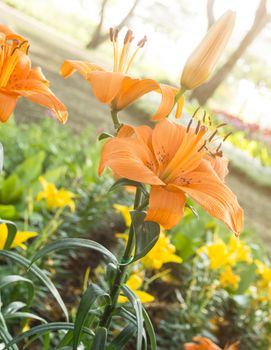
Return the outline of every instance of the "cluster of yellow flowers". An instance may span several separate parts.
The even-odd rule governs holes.
[[[198,250],[199,255],[203,254],[207,256],[209,260],[210,269],[214,270],[221,269],[220,276],[220,284],[224,287],[228,288],[237,289],[240,281],[240,277],[234,273],[233,268],[236,264],[240,262],[244,262],[250,264],[253,262],[252,257],[251,250],[249,246],[243,241],[237,238],[231,237],[227,245],[222,239],[216,238],[212,243],[205,245]]]
[[[254,289],[256,289],[256,295],[259,300],[265,302],[271,302],[271,267],[266,265],[266,264],[257,259],[254,261],[257,267],[256,273],[258,277],[258,280]]]
[[[154,247],[141,259],[139,264],[141,264],[144,269],[142,270],[160,270],[164,264],[172,262],[173,263],[182,263],[182,258],[176,254],[175,255],[176,250],[175,246],[171,243],[169,238],[161,227],[160,235],[158,240]],[[150,302],[154,300],[154,296],[146,292],[139,290],[144,284],[144,273],[137,268],[130,277],[127,282],[127,286],[131,288],[143,303]],[[122,215],[122,216],[128,229],[131,224],[131,219],[130,212],[133,208],[127,206],[118,204],[114,204],[115,210]],[[116,237],[126,240],[128,239],[128,233],[117,233]],[[127,298],[123,296],[119,296],[119,302],[126,302]]]
[[[52,183],[47,182],[47,180],[43,177],[41,175],[39,179],[44,191],[40,191],[37,196],[37,201],[39,201],[43,199],[45,199],[47,204],[48,209],[51,209],[62,208],[66,206],[70,207],[71,211],[74,212],[75,210],[75,203],[73,199],[74,197],[75,199],[75,194],[62,188],[61,189],[57,189],[55,185]]]

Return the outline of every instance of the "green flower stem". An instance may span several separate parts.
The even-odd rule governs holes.
[[[134,233],[133,224],[130,227],[128,238],[124,254],[121,261],[122,265],[120,265],[118,270],[112,287],[110,293],[111,300],[111,304],[106,306],[102,317],[99,326],[102,327],[109,328],[111,323],[112,315],[117,305],[118,299],[120,292],[122,284],[125,283],[127,276],[127,269],[128,267],[127,262],[131,259],[134,248],[135,243],[134,238]],[[140,189],[137,189],[134,202],[134,209],[136,209],[140,206],[141,198],[142,194]]]
[[[182,85],[179,90],[175,96],[174,103],[174,107],[175,105],[179,99],[184,93],[186,91],[186,87],[185,89]]]
[[[113,110],[111,110],[111,115],[115,130],[117,131],[120,128],[121,124],[118,118],[118,112]]]

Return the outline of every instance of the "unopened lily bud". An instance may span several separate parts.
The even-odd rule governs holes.
[[[181,86],[184,88],[189,90],[194,89],[206,82],[209,78],[230,37],[234,27],[236,14],[232,11],[228,11],[216,22],[215,22],[206,35],[197,47],[192,53],[188,59],[184,67],[181,78]]]

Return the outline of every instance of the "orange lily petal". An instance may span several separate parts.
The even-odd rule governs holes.
[[[208,213],[224,222],[229,228],[232,231],[237,235],[242,231],[243,225],[243,211],[239,205],[236,197],[233,193],[220,179],[213,169],[211,165],[207,160],[203,160],[200,166],[194,171],[187,174],[187,177],[181,175],[180,177],[176,178],[174,182],[177,187],[183,191],[202,206]]]
[[[93,71],[104,71],[104,70],[101,66],[94,64],[82,61],[74,60],[65,60],[60,69],[60,74],[65,78],[69,77],[70,76],[76,71],[80,74],[86,79],[87,78],[87,74]]]
[[[3,24],[0,24],[0,32],[5,34],[6,35],[13,34],[14,32],[7,26]]]
[[[156,125],[153,131],[152,140],[153,149],[158,163],[159,163],[159,169],[160,173],[161,173],[176,153],[181,143],[185,133],[185,127],[172,123],[166,119]]]
[[[114,102],[113,108],[116,110],[121,110],[123,109],[136,100],[142,96],[146,94],[159,88],[159,86],[154,80],[150,79],[142,79],[132,78],[128,76],[126,76],[123,80],[122,84],[121,89],[115,99]]]
[[[134,133],[134,136],[135,134],[137,138],[143,145],[146,144],[152,151],[152,137],[153,131],[149,126],[143,125],[142,125],[138,127],[134,127],[129,125],[123,125],[119,131],[117,136],[120,137],[132,137]]]
[[[216,157],[208,155],[205,157],[211,164],[213,168],[221,180],[224,181],[225,177],[227,176],[229,172],[228,167],[228,159],[224,157]]]
[[[123,80],[119,94],[115,98],[113,102],[113,109],[118,110],[124,109],[126,107],[142,96],[148,93],[153,91],[161,93],[162,97],[161,103],[156,113],[152,116],[152,120],[159,120],[165,118],[169,114],[172,109],[174,104],[174,100],[177,89],[167,85],[163,84],[159,84],[155,81],[151,79],[137,79],[126,76]]]
[[[1,91],[0,92],[0,121],[2,122],[6,122],[9,118],[15,108],[17,101],[18,97],[15,95],[5,93]]]
[[[87,74],[87,79],[92,87],[93,93],[97,99],[101,102],[109,105],[118,93],[121,87],[122,82],[125,76],[121,73],[115,72],[108,72],[96,71],[91,73]]]
[[[103,147],[99,169],[99,174],[101,174],[105,166],[109,166],[118,177],[123,177],[129,179],[146,183],[159,185],[164,183],[155,175],[154,170],[155,164],[151,153],[149,149],[136,139],[124,138],[115,137],[115,138],[108,140]]]
[[[25,54],[23,54],[20,58],[15,67],[10,77],[9,84],[8,82],[7,89],[10,88],[8,87],[20,80],[25,79],[29,76],[31,69],[31,61],[29,57]]]
[[[41,81],[43,83],[48,86],[49,86],[49,82],[44,75],[40,67],[36,67],[32,69],[31,70],[29,74],[28,79],[32,79]]]
[[[160,86],[159,84],[159,89],[162,96],[162,99],[159,107],[155,114],[153,115],[151,119],[156,121],[161,120],[167,117],[171,111],[174,105],[176,92],[177,90],[169,85],[161,84]]]
[[[17,83],[13,85],[12,91],[18,95],[23,96],[32,101],[48,108],[53,111],[56,115],[60,122],[65,123],[68,117],[68,113],[65,106],[57,98],[53,93],[44,83],[37,80],[32,79],[32,80],[28,79],[26,80],[22,80]]]
[[[183,215],[184,207],[186,201],[186,197],[182,191],[178,191],[172,192],[161,186],[152,186],[150,194],[149,207],[145,220],[148,221],[153,221],[158,223],[164,227],[165,229],[169,229],[176,225],[181,219]]]

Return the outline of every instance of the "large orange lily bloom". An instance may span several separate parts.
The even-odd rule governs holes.
[[[193,338],[194,343],[188,343],[184,344],[184,346],[185,350],[222,350],[221,348],[214,343],[209,339],[205,337],[198,336]],[[239,342],[236,342],[229,346],[225,346],[224,350],[237,350],[239,346]]]
[[[175,104],[175,97],[178,89],[165,84],[159,84],[155,81],[151,79],[145,79],[133,78],[127,74],[135,57],[138,52],[144,45],[146,41],[146,37],[139,41],[135,52],[129,56],[130,47],[133,39],[132,31],[129,29],[124,39],[123,47],[120,53],[118,47],[118,31],[110,29],[110,37],[114,50],[114,71],[107,71],[102,67],[93,63],[73,60],[65,60],[60,70],[60,74],[65,78],[70,76],[76,71],[80,73],[89,83],[96,98],[102,103],[109,105],[112,111],[118,112],[126,107],[142,96],[152,91],[160,92],[162,96],[160,107],[152,117],[153,120],[159,120],[168,116]],[[177,102],[176,117],[180,117],[184,100],[182,95]]]
[[[31,69],[31,62],[29,56],[28,56],[29,44],[28,40],[13,32],[7,27],[3,25],[0,25],[0,122],[6,122],[14,110],[19,97],[23,96],[32,101],[50,109],[55,113],[59,120],[63,123],[67,120],[67,111],[64,105],[60,102],[49,88],[49,82],[47,81],[39,67]]]
[[[227,163],[222,156],[221,143],[214,151],[210,150],[214,145],[214,136],[216,131],[210,134],[206,126],[201,125],[199,120],[196,128],[191,128],[191,121],[187,127],[180,125],[174,124],[167,120],[162,120],[152,129],[147,126],[132,127],[126,125],[121,128],[117,136],[108,140],[103,147],[99,171],[100,175],[106,165],[110,167],[117,176],[145,183],[151,185],[149,204],[146,220],[157,222],[168,230],[177,224],[182,217],[187,195],[199,203],[209,214],[221,220],[237,235],[242,231],[243,219],[243,212],[238,203],[236,197],[224,183],[224,178],[227,173]]]

